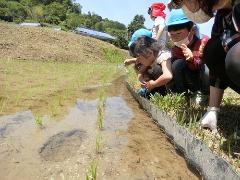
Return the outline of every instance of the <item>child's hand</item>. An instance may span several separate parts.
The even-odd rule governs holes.
[[[182,49],[184,56],[185,56],[187,61],[192,61],[193,59],[193,54],[191,50],[184,44],[183,44],[179,47]]]
[[[136,62],[136,59],[128,59],[124,60],[124,65],[127,66]]]
[[[145,81],[141,84],[150,91],[155,88],[155,81],[153,80],[151,80],[147,82]]]

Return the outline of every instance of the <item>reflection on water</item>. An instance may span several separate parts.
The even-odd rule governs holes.
[[[4,179],[12,179],[16,178],[18,173],[23,179],[31,179],[33,175],[41,180],[45,176],[49,176],[49,174],[54,174],[53,177],[57,177],[56,172],[60,167],[64,167],[60,164],[51,165],[52,162],[59,163],[65,161],[64,164],[72,168],[78,155],[81,154],[82,160],[79,160],[82,164],[90,158],[94,152],[95,146],[95,138],[99,132],[97,125],[97,106],[99,102],[98,99],[92,100],[86,100],[78,99],[75,107],[70,108],[68,115],[60,121],[45,119],[44,123],[45,129],[40,129],[38,128],[30,111],[10,116],[5,116],[0,118],[0,141],[1,145],[0,154],[0,167],[4,167],[4,171],[0,170],[1,177]],[[102,134],[108,144],[105,147],[111,150],[118,149],[120,145],[126,144],[127,140],[126,138],[117,136],[117,132],[127,128],[127,124],[134,115],[122,97],[108,97],[106,100],[104,116],[104,129]],[[85,172],[81,170],[79,171],[77,176],[83,176]],[[32,175],[27,173],[30,168],[27,164],[31,164],[31,169]],[[48,171],[41,173],[39,172],[48,166]],[[16,162],[17,162],[18,166],[14,168]],[[11,169],[15,169],[13,173]]]

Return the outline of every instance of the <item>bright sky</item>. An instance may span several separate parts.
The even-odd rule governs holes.
[[[82,11],[85,13],[89,12],[87,11],[93,12],[103,17],[104,18],[108,18],[108,19],[117,21],[126,25],[126,26],[132,21],[134,16],[137,14],[142,15],[144,15],[145,19],[145,25],[148,29],[152,27],[153,23],[147,13],[148,7],[154,2],[160,2],[162,1],[150,0],[77,0],[75,1],[79,3],[83,6]],[[212,20],[207,23],[200,25],[200,29],[201,33],[205,34],[210,36],[213,20]],[[162,2],[166,3],[170,0],[163,0]],[[167,15],[169,12],[167,9],[166,11]]]

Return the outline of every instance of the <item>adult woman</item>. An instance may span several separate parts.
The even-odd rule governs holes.
[[[193,21],[197,23],[203,23],[208,21],[216,13],[215,17],[215,21],[212,30],[212,35],[205,48],[203,54],[203,56],[210,71],[210,97],[208,111],[204,116],[201,123],[203,127],[207,127],[216,132],[217,122],[217,115],[224,91],[228,87],[230,87],[237,92],[240,93],[240,24],[240,0],[173,0],[169,4],[169,8],[180,8],[182,7],[188,17]]]

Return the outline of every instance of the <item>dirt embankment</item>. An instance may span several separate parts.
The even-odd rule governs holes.
[[[108,43],[89,37],[76,34],[72,32],[57,31],[52,29],[47,28],[33,27],[25,27],[17,25],[0,22],[0,55],[1,59],[13,59],[36,60],[47,60],[70,61],[75,61],[83,63],[90,63],[95,62],[104,61],[104,55],[102,47],[108,47],[115,48],[114,46]]]

